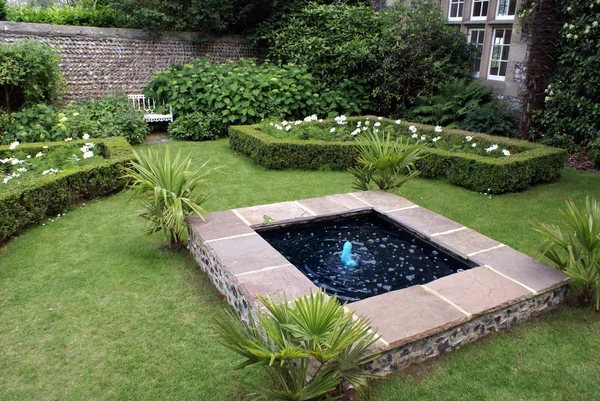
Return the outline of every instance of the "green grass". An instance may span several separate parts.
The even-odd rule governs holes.
[[[31,229],[0,249],[0,400],[236,400],[242,397],[242,380],[261,382],[264,376],[251,370],[230,371],[239,359],[217,342],[212,326],[212,315],[227,305],[187,255],[161,251],[162,237],[141,237],[143,222],[136,216],[137,206],[127,203],[128,195],[120,194],[71,210],[63,217]],[[442,359],[375,385],[373,400],[600,400],[600,315],[584,310],[565,308],[461,349]],[[523,193],[489,197],[438,181],[414,180],[401,192],[407,198],[531,255],[538,241],[527,220],[559,221],[557,210],[569,195],[580,202],[587,193],[600,199],[600,176],[567,170],[559,183],[538,186]],[[172,149],[192,154],[196,166],[210,157],[212,165],[226,165],[227,174],[214,177],[209,186],[215,197],[205,206],[211,211],[243,206],[326,195],[350,190],[351,175],[341,172],[265,171],[230,151],[225,140],[213,142],[169,144]]]

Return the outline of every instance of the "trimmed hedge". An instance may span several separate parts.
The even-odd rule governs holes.
[[[511,156],[497,158],[436,148],[428,149],[427,154],[418,164],[422,177],[429,178],[446,177],[451,183],[475,191],[495,194],[520,191],[538,183],[557,180],[568,156],[565,150],[519,140],[460,130],[445,129],[443,133],[435,133],[433,127],[419,124],[411,124],[418,128],[420,134],[433,134],[444,137],[452,136],[473,137],[473,141],[484,147],[494,144],[511,150]],[[254,162],[268,169],[305,169],[314,170],[321,169],[344,170],[354,165],[358,152],[353,142],[333,142],[313,140],[283,140],[275,138],[258,130],[258,124],[249,126],[233,126],[229,127],[230,145],[233,150],[249,156]],[[356,121],[360,118],[348,118],[349,122]],[[388,124],[394,121],[384,119]]]
[[[104,156],[105,161],[101,163],[62,171],[54,175],[43,176],[36,182],[0,194],[0,243],[4,242],[33,224],[37,224],[46,218],[63,212],[70,206],[79,202],[116,192],[122,189],[126,183],[122,176],[122,167],[134,157],[133,149],[124,138],[117,137],[104,139],[95,139],[67,142],[31,143],[21,144],[18,150],[27,150],[33,153],[62,146],[76,147],[86,142],[92,142],[96,144],[96,149]],[[0,146],[0,158],[8,157],[11,152],[7,146]]]

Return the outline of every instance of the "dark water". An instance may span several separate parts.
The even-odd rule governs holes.
[[[339,298],[350,302],[419,284],[423,284],[451,274],[471,268],[464,262],[444,252],[375,214],[313,223],[260,232],[261,236],[283,255],[315,284],[323,289],[329,294],[337,294]],[[353,244],[352,256],[358,263],[357,267],[347,268],[342,265],[340,257],[343,246],[347,240]]]

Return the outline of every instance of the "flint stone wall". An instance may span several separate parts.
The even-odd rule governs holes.
[[[62,55],[60,67],[67,84],[67,88],[64,94],[65,100],[98,98],[111,91],[118,91],[126,93],[141,93],[143,86],[150,81],[155,72],[167,69],[174,64],[183,64],[194,58],[208,56],[212,62],[223,62],[229,59],[234,60],[251,57],[261,59],[264,55],[264,50],[244,43],[243,38],[238,36],[210,37],[188,32],[173,32],[165,33],[158,39],[141,30],[127,29],[83,27],[0,21],[0,43],[11,43],[28,38],[45,42]]]

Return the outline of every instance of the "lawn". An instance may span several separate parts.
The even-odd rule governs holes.
[[[240,359],[218,343],[211,322],[214,312],[227,306],[187,254],[161,251],[161,237],[141,237],[143,223],[136,215],[137,205],[127,203],[127,194],[121,194],[74,208],[63,216],[27,231],[0,250],[0,400],[236,400],[242,398],[242,380],[259,382],[265,379],[259,372],[229,370]],[[565,307],[560,310],[458,350],[442,360],[434,361],[375,385],[373,400],[600,400],[600,314]],[[558,221],[558,210],[569,195],[580,202],[587,193],[600,198],[600,176],[567,170],[560,182],[538,186],[526,192],[490,197],[437,181],[415,180],[402,189],[402,196],[532,255],[538,240],[528,220]],[[204,143],[179,143],[152,146],[190,153],[197,167],[209,157],[211,165],[225,165],[227,174],[213,177],[209,188],[215,197],[205,206],[212,211],[257,204],[320,196],[350,190],[351,176],[342,172],[265,171],[230,151],[226,140]]]

